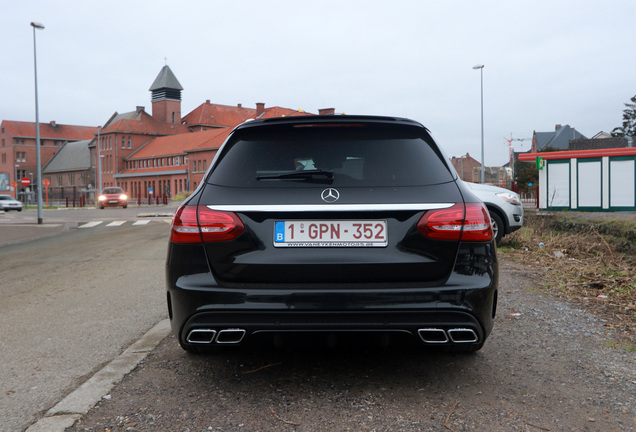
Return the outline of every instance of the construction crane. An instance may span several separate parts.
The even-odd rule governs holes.
[[[509,153],[509,157],[511,173],[511,181],[514,181],[514,149],[512,143],[513,141],[517,141],[521,142],[525,141],[532,140],[532,138],[514,138],[512,137],[512,133],[510,133],[510,138],[504,137],[505,142],[506,140],[506,144],[508,147]]]

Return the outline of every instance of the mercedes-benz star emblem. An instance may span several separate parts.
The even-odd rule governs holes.
[[[332,188],[329,188],[322,191],[321,196],[322,200],[326,202],[327,203],[332,203],[338,200],[339,198],[339,193],[336,189]]]

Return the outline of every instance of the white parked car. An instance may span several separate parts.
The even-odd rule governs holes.
[[[511,233],[522,227],[524,212],[522,204],[519,195],[507,189],[491,185],[474,183],[464,182],[478,198],[482,200],[486,205],[490,214],[493,229],[492,230],[498,244],[504,235]]]
[[[13,210],[22,211],[22,202],[18,201],[9,195],[0,195],[0,210],[6,211]]]

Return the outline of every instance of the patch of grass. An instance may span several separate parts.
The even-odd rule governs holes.
[[[175,195],[172,199],[174,201],[179,201],[179,202],[183,201],[191,195],[193,191],[184,191]]]
[[[523,289],[536,294],[543,294],[544,292],[545,291],[541,289],[534,286],[524,286]]]
[[[602,222],[603,225],[606,225],[620,231],[631,231],[636,230],[636,220],[613,219],[609,219]]]
[[[628,352],[636,352],[636,346],[628,343],[622,343],[612,340],[608,340],[603,343],[611,348],[620,350],[624,350]]]
[[[586,221],[580,214],[572,213],[567,214],[559,213],[558,216],[547,214],[528,215],[521,229],[504,238],[498,250],[507,258],[535,269],[538,277],[537,286],[540,290],[580,301],[584,305],[604,317],[612,327],[631,340],[636,340],[636,247],[625,247],[626,242],[633,245],[629,237],[633,234],[631,227],[636,226],[636,222],[630,220],[622,221]]]
[[[49,210],[53,209],[54,210],[59,208],[59,206],[49,206],[43,205],[42,208],[44,210]],[[38,208],[37,205],[24,205],[23,208],[23,210],[30,209],[36,209]]]

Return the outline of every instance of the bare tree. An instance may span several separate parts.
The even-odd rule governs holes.
[[[629,136],[631,137],[636,136],[636,96],[631,97],[631,103],[625,103],[626,109],[623,110],[623,119],[622,126],[616,128],[612,130],[612,136],[617,137],[622,137]]]

